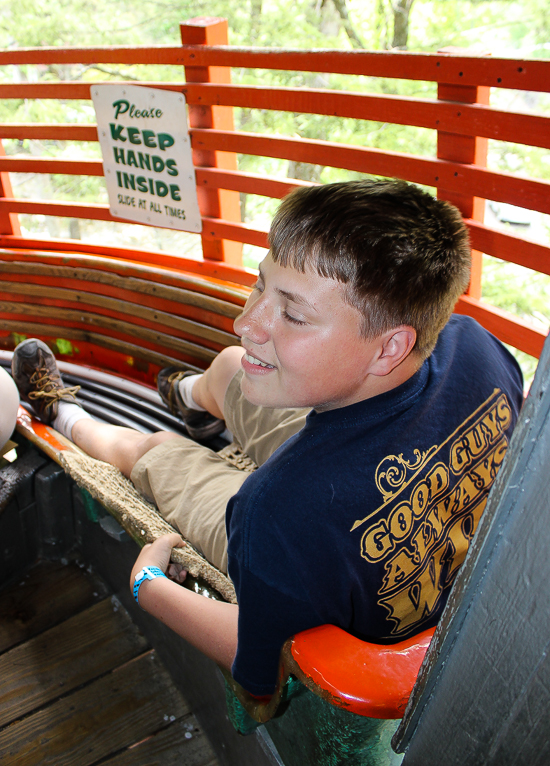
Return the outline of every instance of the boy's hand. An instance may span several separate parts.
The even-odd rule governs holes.
[[[142,549],[132,569],[130,580],[130,586],[132,590],[136,574],[145,566],[154,566],[160,568],[169,578],[181,583],[184,581],[187,574],[186,570],[179,564],[171,563],[170,559],[172,548],[177,548],[184,547],[185,543],[179,534],[171,533],[158,538],[151,544],[146,544]]]
[[[161,576],[152,580],[144,579],[139,589],[139,603],[142,608],[158,619],[176,633],[223,667],[230,671],[236,653],[238,640],[238,605],[207,598],[189,589],[178,587]],[[132,591],[136,574],[145,567],[157,567],[177,582],[181,582],[186,574],[180,565],[170,563],[171,548],[182,548],[185,544],[179,534],[172,534],[162,536],[142,549],[132,569],[130,584]]]

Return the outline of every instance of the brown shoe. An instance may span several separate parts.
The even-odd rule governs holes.
[[[174,367],[168,367],[159,372],[157,378],[157,388],[162,399],[172,414],[183,420],[190,437],[199,440],[207,440],[225,431],[225,422],[207,412],[188,408],[183,402],[179,389],[179,384],[182,379],[198,373],[189,370],[185,371]]]
[[[58,416],[58,404],[60,400],[78,404],[75,395],[81,386],[65,387],[58,369],[54,355],[45,343],[37,339],[28,339],[17,345],[12,358],[12,376],[17,386],[21,399],[31,405],[33,409],[42,422],[49,424]]]

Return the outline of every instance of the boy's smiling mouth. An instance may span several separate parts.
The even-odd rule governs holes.
[[[258,359],[247,352],[244,355],[244,359],[249,363],[255,366],[259,366],[265,368],[272,369],[276,368],[272,365],[268,364]]]

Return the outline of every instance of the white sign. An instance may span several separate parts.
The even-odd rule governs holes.
[[[199,233],[202,227],[197,198],[195,177],[190,145],[184,96],[180,93],[131,85],[100,84],[92,86],[91,93],[97,119],[98,133],[103,159],[104,175],[107,186],[111,215],[147,225]]]

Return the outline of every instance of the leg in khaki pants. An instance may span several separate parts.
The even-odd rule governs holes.
[[[230,464],[215,452],[184,437],[176,437],[160,444],[147,452],[135,464],[130,477],[139,491],[155,503],[162,516],[177,529],[217,567],[227,573],[227,541],[225,527],[225,509],[230,498],[236,493],[247,478],[247,474]],[[226,390],[223,411],[227,426],[242,449],[258,465],[262,465],[277,448],[303,427],[308,410],[300,409],[266,409],[250,404],[242,395],[239,384],[242,374],[239,370],[233,377]]]

